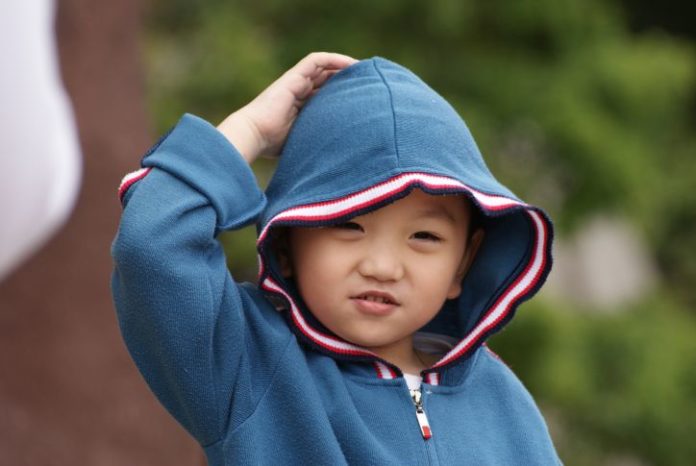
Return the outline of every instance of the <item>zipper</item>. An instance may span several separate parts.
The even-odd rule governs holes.
[[[426,441],[432,437],[432,433],[429,422],[423,407],[422,400],[422,393],[420,389],[414,389],[409,391],[416,410],[416,417],[423,437]]]

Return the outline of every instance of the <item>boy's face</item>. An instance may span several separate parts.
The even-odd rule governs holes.
[[[461,281],[472,259],[481,237],[477,232],[469,242],[468,228],[470,217],[470,204],[460,195],[433,196],[415,189],[404,198],[368,214],[356,217],[345,223],[328,227],[310,228],[298,227],[290,229],[289,240],[291,263],[284,267],[284,273],[292,275],[307,306],[322,324],[343,339],[375,351],[410,339],[413,334],[437,314],[445,300],[457,297],[461,290]]]

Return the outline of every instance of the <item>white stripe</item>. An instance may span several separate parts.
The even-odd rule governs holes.
[[[439,373],[430,372],[426,374],[426,383],[427,383],[431,385],[439,385]]]
[[[379,371],[382,379],[392,379],[394,378],[392,374],[392,372],[389,367],[380,361],[375,361],[375,364]]]
[[[454,188],[469,191],[482,206],[491,209],[524,204],[516,200],[500,196],[482,193],[456,180],[447,177],[418,173],[408,173],[349,196],[325,203],[300,206],[283,211],[272,218],[264,228],[259,236],[258,242],[263,241],[268,230],[275,222],[286,219],[302,218],[308,220],[319,217],[330,216],[337,216],[342,213],[349,212],[356,206],[367,203],[383,196],[396,192],[417,181],[432,188]]]
[[[150,169],[146,167],[147,168],[142,168],[127,174],[123,177],[119,186],[119,191],[128,183],[137,178],[143,175],[145,171],[146,172]]]
[[[451,358],[477,338],[495,322],[500,317],[508,311],[512,302],[522,294],[524,290],[538,275],[541,271],[546,245],[546,235],[543,234],[543,226],[540,214],[534,211],[525,212],[531,217],[535,226],[537,235],[536,248],[534,252],[533,262],[528,272],[516,285],[513,289],[509,290],[506,294],[481,322],[471,331],[467,337],[458,344],[444,356],[441,360],[436,363],[436,367],[450,362]]]
[[[291,297],[277,284],[271,278],[266,278],[263,283],[265,288],[281,293],[291,303],[291,311],[303,332],[322,344],[338,351],[342,350],[347,351],[358,352],[365,355],[376,356],[375,354],[360,347],[331,337],[320,333],[315,330],[307,323]]]

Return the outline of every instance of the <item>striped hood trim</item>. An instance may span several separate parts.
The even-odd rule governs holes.
[[[394,379],[398,376],[396,372],[387,364],[383,362],[379,361],[374,361],[374,365],[378,378],[383,379]]]
[[[118,194],[119,200],[123,201],[123,197],[127,191],[133,184],[142,179],[151,171],[151,168],[142,168],[135,171],[129,173],[124,176],[119,186],[118,190]]]
[[[501,196],[488,194],[475,190],[452,178],[430,174],[413,172],[399,175],[361,191],[332,201],[314,203],[288,209],[274,216],[261,231],[257,243],[261,244],[272,226],[283,223],[312,222],[329,221],[365,210],[386,200],[392,199],[402,192],[414,186],[421,186],[433,191],[453,193],[470,193],[480,207],[492,212],[527,205],[516,200]]]
[[[432,367],[437,368],[447,365],[465,354],[472,348],[483,342],[482,338],[499,326],[520,301],[540,285],[548,271],[550,253],[549,232],[542,216],[539,212],[532,210],[526,210],[527,215],[532,219],[535,233],[535,242],[532,255],[524,270],[495,303],[485,312],[484,316],[470,333]]]
[[[533,294],[543,282],[550,269],[551,261],[550,239],[551,229],[550,222],[540,210],[516,199],[484,193],[451,178],[427,173],[411,172],[401,174],[363,190],[331,201],[312,203],[291,208],[274,215],[261,231],[257,243],[260,264],[259,279],[262,288],[286,299],[290,306],[290,319],[301,336],[325,350],[336,355],[373,359],[379,378],[388,378],[399,371],[366,349],[314,328],[305,318],[293,297],[279,283],[283,278],[271,272],[264,257],[263,247],[271,227],[294,225],[327,224],[342,218],[352,217],[366,213],[402,196],[413,188],[418,187],[430,193],[449,194],[458,193],[468,195],[485,213],[496,215],[522,209],[531,221],[533,229],[533,245],[527,264],[512,283],[500,294],[498,299],[487,309],[472,330],[442,358],[432,367],[425,371],[428,383],[439,383],[439,370],[470,353],[484,342],[485,338],[505,323],[519,303]]]
[[[391,366],[380,361],[375,361],[373,364],[378,378],[387,380],[394,379],[398,377],[397,373]],[[423,382],[427,384],[434,385],[439,385],[440,378],[439,373],[435,372],[426,372],[423,377]]]

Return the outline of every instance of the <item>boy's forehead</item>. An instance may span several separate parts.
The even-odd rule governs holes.
[[[404,216],[415,219],[426,219],[445,220],[452,223],[457,223],[458,220],[467,217],[469,213],[469,203],[463,195],[457,194],[437,195],[426,193],[418,189],[415,189],[405,197],[365,215],[371,215],[387,209]]]
[[[452,223],[456,223],[455,215],[447,209],[441,204],[436,204],[438,205],[429,206],[421,208],[413,212],[414,217],[421,219],[443,219],[448,221]]]

